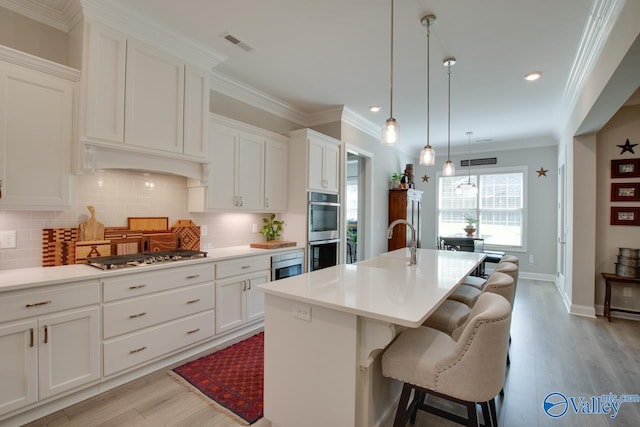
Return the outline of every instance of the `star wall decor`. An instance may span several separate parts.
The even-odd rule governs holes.
[[[422,182],[424,182],[428,183],[430,178],[429,176],[425,174],[422,178]]]
[[[628,151],[629,152],[633,154],[635,154],[633,148],[634,147],[638,145],[639,144],[630,144],[630,143],[629,139],[627,139],[625,144],[621,145],[623,144],[616,145],[622,149],[623,150],[619,153],[622,154],[623,154]]]
[[[549,171],[547,170],[545,170],[542,166],[540,169],[536,171],[538,173],[538,177],[544,176],[546,177],[547,175],[545,174]]]

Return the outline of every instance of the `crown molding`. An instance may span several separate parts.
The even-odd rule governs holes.
[[[560,105],[560,113],[554,127],[555,133],[559,135],[566,124],[575,107],[582,92],[586,81],[597,61],[616,21],[624,6],[625,0],[594,0],[589,16],[585,24],[576,55],[564,91]]]
[[[78,0],[67,0],[65,5],[61,11],[51,6],[42,0],[0,0],[0,6],[49,26],[66,33],[74,26],[71,25],[74,9],[79,8]]]
[[[352,110],[345,106],[343,110],[342,121],[343,121],[377,139],[381,138],[381,127],[368,120],[357,114]]]
[[[225,61],[227,57],[217,53],[203,45],[181,34],[171,30],[146,17],[141,16],[120,3],[97,0],[80,0],[85,17],[92,19],[144,42],[179,57],[189,63],[210,71],[216,66]]]
[[[217,71],[210,71],[209,78],[210,89],[252,106],[263,110],[267,112],[305,127],[309,127],[309,116],[298,110],[293,106],[251,86],[230,77]]]
[[[341,105],[342,106],[332,107],[326,110],[313,113],[307,115],[307,125],[312,126],[330,123],[339,122],[343,120],[343,112],[345,107]]]
[[[34,70],[38,71],[74,82],[78,82],[80,79],[80,71],[33,55],[20,51],[0,45],[0,61],[11,63]]]

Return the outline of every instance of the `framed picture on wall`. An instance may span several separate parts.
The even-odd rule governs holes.
[[[640,207],[622,207],[612,206],[611,209],[610,225],[631,225],[636,226],[640,225]]]
[[[640,201],[640,183],[611,183],[611,201]]]
[[[633,159],[623,159],[611,160],[611,178],[627,178],[640,177],[640,158],[635,158]]]

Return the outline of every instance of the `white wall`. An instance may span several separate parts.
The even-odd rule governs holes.
[[[475,152],[453,152],[450,156],[456,167],[456,175],[467,175],[467,169],[460,167],[460,161],[468,159],[497,157],[497,164],[479,167],[472,167],[472,171],[482,169],[491,169],[503,167],[526,166],[528,170],[527,179],[527,191],[525,203],[527,224],[526,231],[526,252],[508,252],[520,258],[520,268],[522,272],[541,275],[540,278],[548,278],[556,274],[556,244],[557,210],[556,206],[557,196],[557,145],[547,145],[525,149]],[[415,175],[416,189],[424,191],[423,202],[424,213],[422,238],[423,247],[435,248],[437,236],[437,177],[447,156],[438,155],[435,166],[415,166]],[[537,171],[542,167],[548,171],[546,176],[538,177]],[[421,177],[426,174],[430,177],[428,184],[423,182]],[[533,265],[528,264],[529,254],[535,256]]]
[[[640,145],[634,147],[634,154],[628,152],[621,154],[621,149],[616,145],[623,145],[628,138],[631,144],[640,144],[640,105],[622,107],[618,112],[597,135],[597,178],[596,197],[597,201],[596,220],[596,261],[595,265],[596,283],[596,306],[601,314],[604,300],[604,281],[601,277],[602,272],[614,273],[620,247],[633,248],[640,248],[640,226],[623,226],[610,224],[610,206],[627,206],[640,207],[640,202],[611,202],[611,183],[640,182],[640,178],[610,179],[611,159],[627,159],[640,157]],[[613,305],[624,308],[640,309],[640,288],[631,286],[632,297],[623,297],[622,288],[617,286],[612,289]]]

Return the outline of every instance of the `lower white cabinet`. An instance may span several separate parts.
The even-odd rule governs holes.
[[[270,279],[270,257],[264,256],[256,256],[221,262],[216,265],[216,334],[218,335],[258,320],[264,318],[264,294],[256,289],[259,284],[267,283]]]
[[[214,336],[214,263],[205,263],[144,272],[140,272],[103,279],[103,375],[107,377],[138,366],[179,351],[190,345]]]
[[[88,307],[0,325],[0,352],[3,362],[0,368],[2,380],[0,388],[0,414],[6,413],[32,403],[91,382],[100,378],[100,353],[99,306]]]

